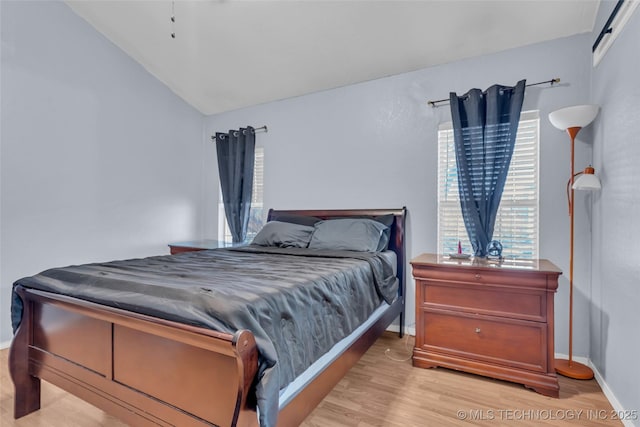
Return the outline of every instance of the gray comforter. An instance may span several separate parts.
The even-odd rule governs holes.
[[[230,333],[246,328],[254,334],[260,353],[258,379],[256,390],[261,427],[270,427],[276,424],[278,408],[278,390],[290,382],[336,343],[355,329],[384,301],[390,302],[396,297],[398,284],[393,272],[389,254],[301,249],[250,247],[223,249],[51,269],[34,276],[18,280],[14,285],[54,292],[132,311]],[[14,331],[18,327],[22,312],[22,303],[14,292],[12,311]]]

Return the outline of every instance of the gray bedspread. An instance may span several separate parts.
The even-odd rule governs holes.
[[[355,329],[384,301],[391,302],[397,295],[398,282],[394,275],[389,254],[301,249],[250,247],[213,250],[51,269],[34,276],[21,279],[13,284],[67,295],[127,310],[230,333],[246,328],[254,333],[260,354],[256,391],[261,427],[270,427],[276,424],[278,408],[278,390],[290,382],[336,343]],[[12,311],[14,331],[18,327],[22,312],[22,303],[14,292]]]

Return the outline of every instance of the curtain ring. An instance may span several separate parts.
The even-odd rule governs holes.
[[[233,134],[234,137],[237,137],[239,135],[238,131],[234,131]]]

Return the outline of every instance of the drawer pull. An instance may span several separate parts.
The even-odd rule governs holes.
[[[476,274],[475,277],[475,279],[479,280],[481,279],[481,275],[480,274]]]
[[[477,333],[477,334],[481,332],[481,329],[479,328],[475,328],[475,333]]]

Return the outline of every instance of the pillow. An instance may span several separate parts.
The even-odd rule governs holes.
[[[308,247],[314,249],[322,249],[345,250],[376,252],[383,232],[386,226],[380,222],[371,219],[353,218],[349,219],[336,219],[321,221],[315,224],[315,229],[312,235]]]
[[[393,225],[395,217],[393,214],[389,214],[385,215],[382,215],[371,218],[385,225],[387,227],[383,231],[378,246],[377,251],[384,251],[388,249],[390,239],[391,227]]]
[[[376,252],[381,252],[387,250],[389,245],[391,230],[391,226],[393,225],[395,217],[394,214],[385,214],[387,215],[371,216],[366,216],[350,217],[348,218],[371,219],[377,221],[385,225],[387,228],[383,230]]]
[[[303,248],[307,247],[314,229],[310,226],[277,221],[268,221],[253,239],[252,244],[263,246],[292,247],[298,247]]]
[[[277,221],[302,225],[309,226],[313,227],[317,222],[321,221],[321,219],[317,217],[311,216],[307,216],[299,214],[287,213],[275,213],[273,219],[275,221]]]

